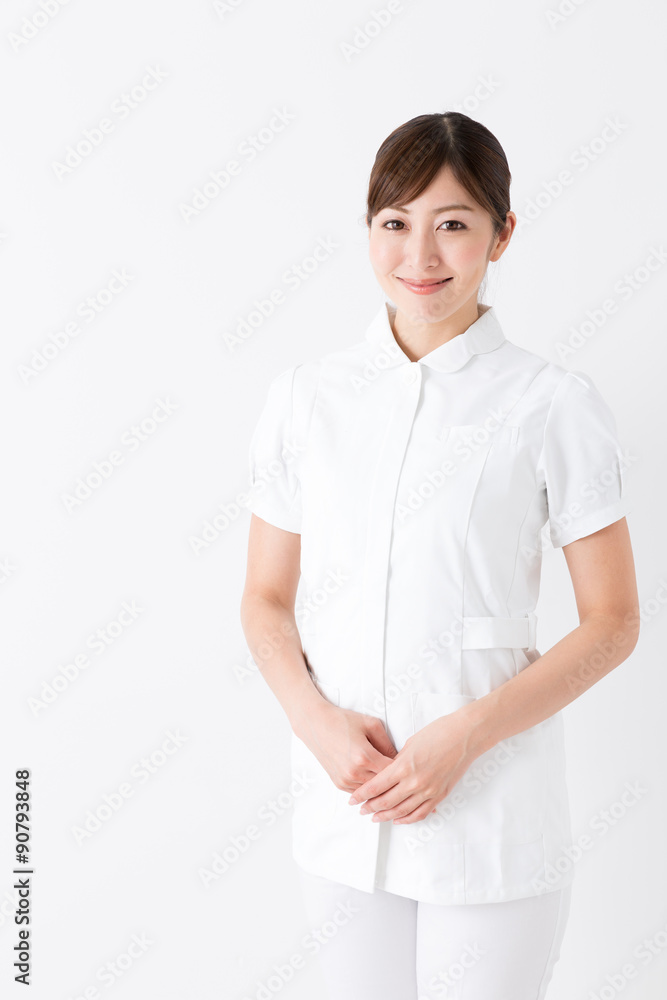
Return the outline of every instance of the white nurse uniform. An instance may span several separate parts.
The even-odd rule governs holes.
[[[398,346],[390,324],[391,304],[384,302],[359,342],[291,367],[274,377],[251,441],[249,509],[265,521],[301,536],[301,571],[296,616],[308,667],[323,696],[339,706],[380,717],[398,751],[413,732],[493,690],[537,659],[535,614],[544,540],[560,547],[622,518],[630,509],[623,484],[623,461],[613,414],[588,375],[568,370],[506,340],[493,307],[481,303],[478,318],[468,329],[413,363]],[[429,903],[487,903],[541,894],[571,884],[574,868],[564,863],[571,836],[561,712],[494,747],[479,757],[433,814],[414,824],[377,823],[350,804],[303,742],[291,735],[292,771],[310,778],[308,790],[295,800],[292,822],[293,859],[305,870],[368,892],[381,889]]]

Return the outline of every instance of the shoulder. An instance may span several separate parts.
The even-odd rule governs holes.
[[[599,394],[596,384],[590,374],[581,370],[571,370],[556,362],[551,361],[539,354],[522,347],[506,339],[503,348],[507,361],[518,370],[534,370],[539,389],[551,399],[557,396]]]

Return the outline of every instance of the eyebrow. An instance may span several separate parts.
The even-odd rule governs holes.
[[[467,205],[461,204],[451,204],[453,205],[443,206],[432,210],[431,214],[434,215],[447,211],[456,210],[464,210],[474,212],[473,208]],[[409,209],[404,206],[396,205],[392,205],[388,206],[384,206],[388,209],[398,210],[406,213],[407,214],[411,214]]]

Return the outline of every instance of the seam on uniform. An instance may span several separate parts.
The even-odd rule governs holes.
[[[306,449],[309,445],[314,415],[317,403],[319,398],[320,386],[322,379],[322,375],[324,367],[324,362],[321,361],[318,368],[317,379],[315,389],[308,419],[308,423],[306,432],[304,436],[304,446]]]
[[[536,486],[534,491],[527,506],[520,526],[517,535],[517,540],[514,559],[514,564],[511,578],[505,600],[508,608],[515,579],[518,562],[519,552],[522,543],[521,538],[524,525],[532,508],[535,497],[541,490],[541,486]]]
[[[468,565],[468,537],[474,504],[491,450],[490,447],[485,457],[474,488],[469,507],[469,511],[466,523],[464,536],[462,540],[462,558],[461,601],[460,614],[462,618],[465,614],[466,590],[466,581]],[[514,400],[508,411],[503,416],[501,426],[505,426],[509,417],[530,390],[539,374],[547,368],[549,363],[545,362],[532,376],[523,390]],[[460,687],[463,688],[463,666],[461,663],[460,676]]]
[[[549,983],[544,981],[549,971],[556,946],[560,944],[559,938],[561,937],[561,919],[564,903],[564,889],[554,890],[559,892],[559,901],[552,941],[545,963],[545,965],[538,987],[535,1000],[544,1000],[545,992],[544,988]]]

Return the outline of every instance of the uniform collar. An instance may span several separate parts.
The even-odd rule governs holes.
[[[501,346],[506,339],[498,321],[494,307],[480,303],[478,307],[479,318],[463,332],[423,356],[417,363],[422,364],[441,372],[453,372],[461,369],[473,355],[490,352]],[[386,350],[388,361],[382,367],[393,367],[397,365],[412,362],[396,342],[390,322],[389,314],[395,312],[395,307],[384,301],[366,332],[366,340],[374,347]]]

